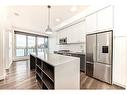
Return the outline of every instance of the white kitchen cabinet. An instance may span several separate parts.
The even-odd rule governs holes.
[[[66,28],[65,31],[66,31],[67,39],[67,43],[71,43],[72,39],[72,34],[71,30],[72,32],[71,28]]]
[[[71,35],[71,41],[70,39],[71,42],[69,43],[74,43],[79,42],[79,32],[78,34],[79,30],[77,29],[80,29],[76,26],[78,25],[76,24],[74,25],[68,28],[70,28],[70,31],[69,31]]]
[[[86,30],[87,35],[88,34],[96,32],[97,18],[97,13],[93,13],[95,14],[92,14],[86,17],[86,26],[85,24]]]
[[[63,38],[67,37],[66,33],[66,29],[63,29],[57,32],[59,32],[59,38]]]
[[[116,84],[124,87],[127,86],[127,37],[115,37],[114,42],[114,49],[113,64],[113,80],[114,84]]]
[[[59,37],[60,39],[63,38],[63,34],[62,31],[59,31]]]
[[[56,32],[56,42],[57,46],[59,43],[59,39],[63,38],[63,35],[61,31],[57,31],[59,32]]]
[[[86,29],[85,24],[86,26],[86,21],[84,21],[80,23],[78,27],[80,27],[78,32],[79,38],[79,42],[85,42],[86,38],[85,40],[86,33]]]
[[[59,40],[60,34],[59,32],[56,32],[56,44],[58,45],[59,44]]]
[[[59,44],[59,39],[66,38],[67,36],[67,30],[65,29],[63,29],[57,32],[56,33],[56,44]]]
[[[127,15],[124,10],[126,10],[127,8],[127,6],[125,5],[121,6],[114,7],[114,35],[117,36],[127,36],[127,24],[126,23],[127,19]]]
[[[111,29],[113,28],[113,7],[111,6],[108,7],[103,9],[97,12],[97,31],[101,31]],[[91,23],[93,23],[92,20]]]
[[[58,39],[57,40],[61,38],[63,38],[67,37],[67,43],[72,43],[70,44],[74,43],[78,43],[85,42],[84,38],[85,40],[85,33],[86,35],[85,30],[85,21],[81,21],[81,22],[71,25],[57,32],[57,36],[60,36],[56,38]]]
[[[69,27],[68,27],[67,31],[67,35],[68,43],[78,43],[85,42],[84,38],[85,40],[85,33],[86,35],[85,30],[85,21],[82,21],[80,22]]]
[[[66,38],[67,37],[67,33],[66,32],[68,31],[65,30],[60,31],[62,32],[62,38]]]

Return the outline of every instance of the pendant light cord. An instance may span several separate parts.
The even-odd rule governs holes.
[[[50,26],[50,10],[51,6],[49,4],[48,6],[48,26]]]

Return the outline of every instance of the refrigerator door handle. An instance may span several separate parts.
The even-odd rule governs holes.
[[[97,45],[98,49],[97,47],[98,50],[96,51],[100,51],[100,44],[98,43]],[[99,56],[97,56],[99,60],[100,58],[100,52],[96,52],[99,53],[97,55]]]
[[[93,49],[93,60],[95,63],[96,59],[96,46],[94,46]]]

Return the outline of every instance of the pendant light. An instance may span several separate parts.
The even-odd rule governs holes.
[[[47,27],[45,31],[47,34],[52,34],[52,29],[50,27],[50,10],[51,6],[49,5],[47,6],[48,10],[48,23]]]

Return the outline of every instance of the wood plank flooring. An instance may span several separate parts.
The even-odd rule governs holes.
[[[6,75],[5,80],[1,80],[0,83],[0,89],[27,89],[25,90],[30,89],[39,89],[39,87],[35,78],[35,74],[34,71],[30,71],[30,67],[29,60],[27,61],[21,61],[15,62],[11,65],[10,69],[6,71]],[[106,83],[99,81],[93,78],[86,76],[82,71],[80,74],[80,87],[82,90],[89,89],[124,89],[122,88],[114,85],[110,85]]]
[[[35,76],[35,75],[34,71],[30,71],[29,61],[20,61],[18,62],[14,62],[10,68],[6,73],[6,77],[5,80],[1,80],[0,83],[0,89],[39,89],[39,88],[36,81]]]
[[[114,90],[112,89],[116,90],[118,89],[121,90],[125,88],[123,88],[115,85],[111,85],[106,83],[93,78],[86,76],[82,71],[80,74],[80,89],[88,89],[86,90],[91,89],[93,90],[98,89],[98,90],[105,89],[103,90],[108,89]]]

